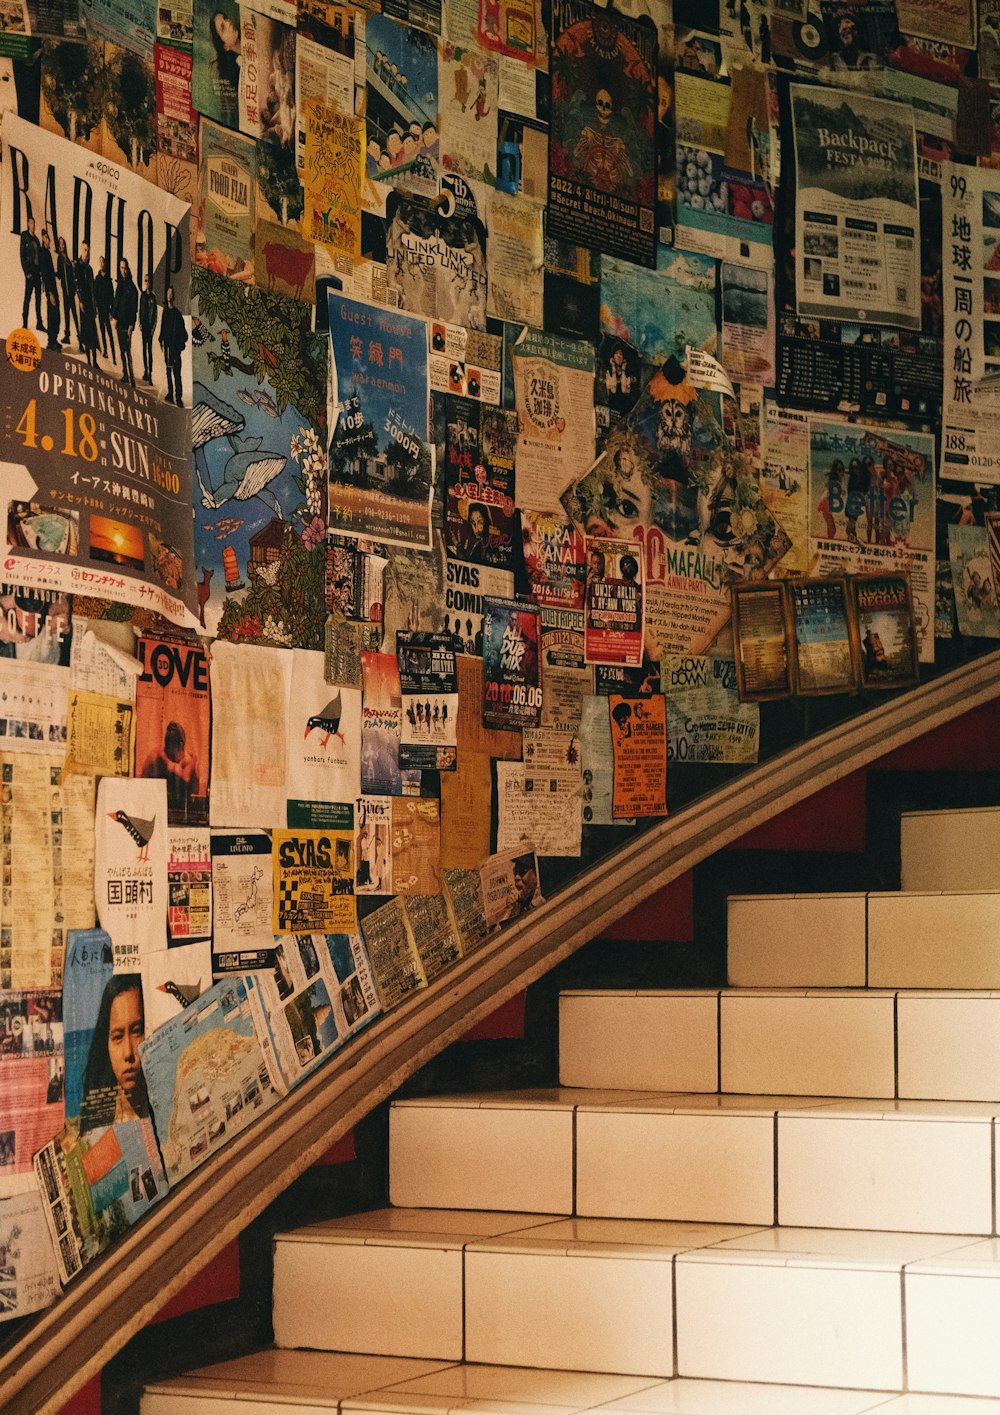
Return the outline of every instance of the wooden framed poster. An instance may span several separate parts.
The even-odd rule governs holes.
[[[742,701],[758,701],[790,696],[795,689],[792,621],[785,581],[759,581],[735,585],[732,590],[734,650],[739,696]]]
[[[792,580],[787,582],[793,629],[796,693],[808,696],[856,691],[859,682],[858,651],[853,619],[850,614],[846,578],[838,577]]]
[[[860,681],[862,689],[892,689],[913,686],[919,681],[918,654],[910,581],[904,572],[856,575],[849,580],[851,610],[860,651]]]

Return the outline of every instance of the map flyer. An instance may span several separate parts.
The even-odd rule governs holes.
[[[213,911],[213,973],[218,974],[273,967],[275,942],[272,924],[272,850],[270,833],[262,831],[230,832],[212,830],[211,837]]]
[[[255,1026],[250,994],[258,984],[252,975],[223,978],[176,1017],[157,1030],[140,1048],[152,1108],[156,1115],[163,1162],[171,1184],[180,1180],[277,1101],[265,1052]]]
[[[189,318],[189,207],[128,170],[105,164],[96,154],[9,113],[3,131],[3,170],[14,178],[5,191],[0,241],[3,267],[11,274],[0,293],[0,332],[10,352],[0,367],[0,401],[6,433],[4,474],[6,537],[4,581],[88,594],[154,610],[180,626],[196,627],[196,606],[192,520]],[[72,236],[76,288],[90,291],[105,252],[115,251],[114,274],[123,291],[115,354],[133,371],[131,382],[125,382],[109,356],[99,351],[96,323],[87,320],[65,344],[58,339],[56,294],[42,303],[42,287],[60,235]],[[155,298],[157,334],[147,369],[143,368],[132,308],[147,289]]]

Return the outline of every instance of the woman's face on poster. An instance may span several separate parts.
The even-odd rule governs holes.
[[[109,1024],[108,1049],[112,1070],[118,1085],[126,1097],[131,1100],[141,1075],[138,1048],[144,1037],[144,1016],[141,989],[132,988],[117,995],[111,1005]]]

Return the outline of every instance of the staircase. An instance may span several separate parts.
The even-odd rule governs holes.
[[[141,1415],[233,1415],[302,1415],[331,1409],[397,1415],[567,1415],[597,1408],[648,1415],[1000,1415],[1000,1240],[997,1236],[997,1127],[1000,1120],[1000,810],[966,810],[903,815],[901,892],[730,897],[727,989],[565,992],[560,999],[560,1088],[395,1101],[390,1113],[390,1208],[307,1226],[276,1238],[273,1309],[276,1349],[146,1387]]]

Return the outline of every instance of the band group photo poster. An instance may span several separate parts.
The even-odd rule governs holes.
[[[0,288],[0,330],[7,352],[0,365],[0,409],[20,461],[3,467],[6,507],[5,580],[147,606],[183,628],[197,626],[191,510],[190,419],[190,219],[188,205],[125,169],[114,168],[83,148],[8,113],[3,126],[4,198],[0,231],[0,261],[8,276]],[[72,265],[75,296],[68,302],[57,272],[66,262]]]

